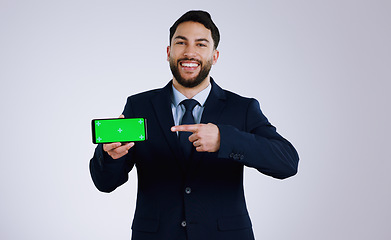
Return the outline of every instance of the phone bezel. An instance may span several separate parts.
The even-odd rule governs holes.
[[[120,141],[121,143],[132,142],[142,142],[147,140],[148,138],[147,123],[147,119],[142,117],[135,117],[133,118],[105,118],[93,119],[91,120],[92,138],[92,142],[95,144],[100,144],[113,143],[116,141],[108,142],[96,142],[96,141],[95,122],[98,121],[113,120],[117,120],[119,121],[129,119],[143,119],[144,123],[144,130],[145,136],[144,140],[140,140],[124,141]]]

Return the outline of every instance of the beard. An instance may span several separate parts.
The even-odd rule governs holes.
[[[195,59],[180,59],[176,61],[174,59],[170,58],[169,62],[171,71],[174,77],[180,85],[181,85],[186,88],[193,88],[201,84],[206,78],[208,76],[210,71],[213,64],[213,59],[211,59],[203,64],[202,62]],[[178,68],[179,64],[179,62],[184,60],[195,61],[197,61],[200,65],[201,69],[199,73],[196,77],[189,79],[184,79],[181,75]]]

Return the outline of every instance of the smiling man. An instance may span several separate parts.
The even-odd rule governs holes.
[[[200,89],[204,89],[209,85],[210,81],[209,73],[211,69],[212,65],[216,63],[219,56],[219,52],[214,45],[210,30],[206,28],[203,24],[196,22],[184,22],[178,26],[171,40],[171,46],[167,47],[167,53],[170,66],[172,72],[175,80],[174,87],[181,91],[177,88],[183,88],[185,91],[192,88],[192,92],[196,93]]]
[[[211,67],[216,63],[219,57],[218,45],[220,40],[219,31],[208,13],[203,11],[189,11],[179,18],[170,29],[170,44],[167,48],[167,56],[173,76],[172,80],[163,88],[149,91],[129,97],[121,118],[143,117],[148,120],[148,141],[124,144],[118,143],[98,145],[90,162],[90,172],[96,187],[102,192],[111,192],[128,180],[128,174],[136,165],[138,180],[137,202],[132,227],[132,240],[138,240],[237,240],[254,239],[252,227],[244,196],[243,183],[243,170],[245,166],[257,169],[259,172],[278,179],[283,179],[296,174],[299,160],[297,152],[292,145],[277,132],[260,110],[259,104],[255,99],[245,98],[220,88],[210,76]]]

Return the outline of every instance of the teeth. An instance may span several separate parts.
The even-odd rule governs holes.
[[[195,63],[182,63],[181,65],[185,67],[196,67],[199,65]]]

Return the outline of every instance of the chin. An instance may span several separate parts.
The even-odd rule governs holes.
[[[201,84],[201,83],[205,81],[206,78],[202,80],[195,78],[190,79],[186,79],[180,78],[181,79],[177,79],[177,82],[181,85],[186,88],[192,88],[196,87]]]

